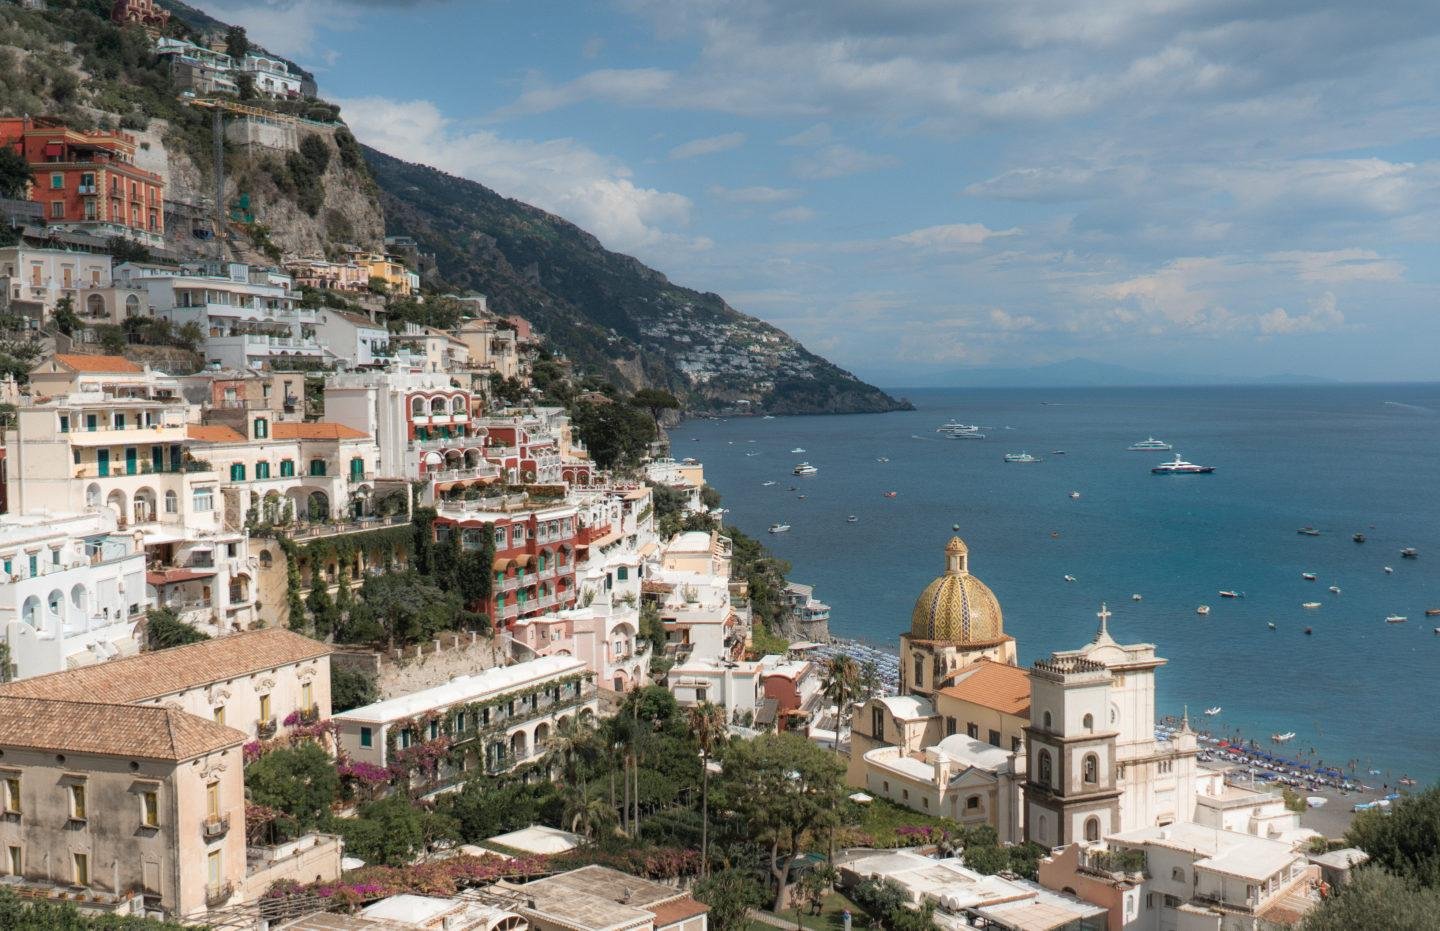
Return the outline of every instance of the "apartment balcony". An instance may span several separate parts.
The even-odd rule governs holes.
[[[498,590],[504,592],[510,592],[516,590],[522,581],[521,578],[512,576],[504,579],[498,586]]]
[[[266,720],[257,721],[256,726],[257,736],[261,739],[269,739],[274,737],[278,729],[276,718],[272,717]]]
[[[506,604],[497,611],[499,617],[505,619],[511,619],[519,617],[520,606],[512,602]]]
[[[438,482],[446,482],[468,480],[493,479],[499,477],[499,470],[492,466],[483,466],[474,468],[442,470],[426,473],[426,477]]]
[[[207,817],[202,823],[202,836],[207,840],[223,836],[230,830],[230,817],[228,813],[222,815]]]
[[[223,884],[207,886],[205,900],[208,908],[217,908],[226,904],[235,895],[235,889],[233,883],[227,882]]]
[[[456,436],[446,437],[442,436],[422,439],[415,439],[410,442],[410,448],[414,450],[431,451],[441,451],[449,449],[464,449],[468,448],[481,449],[485,438],[477,437]]]
[[[351,484],[356,484],[374,482],[377,477],[377,473],[373,471],[366,471],[360,472],[350,471],[346,473],[347,482]]]
[[[93,445],[104,446],[172,443],[187,440],[184,416],[178,413],[168,413],[158,422],[150,424],[128,423],[122,426],[107,425],[89,429],[82,424],[72,424],[71,430],[64,435],[69,437],[72,445],[87,446]]]

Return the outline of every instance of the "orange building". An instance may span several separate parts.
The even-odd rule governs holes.
[[[29,199],[41,204],[48,224],[69,226],[102,236],[121,235],[153,246],[163,244],[164,220],[164,182],[159,175],[134,166],[135,139],[126,133],[105,131],[80,132],[53,120],[41,118],[0,118],[0,142],[23,156],[35,175]]]
[[[111,17],[114,22],[121,25],[141,25],[149,29],[158,29],[165,26],[170,16],[170,12],[162,8],[153,0],[116,0],[112,8]]]

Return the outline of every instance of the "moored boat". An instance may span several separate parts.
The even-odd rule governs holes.
[[[1338,595],[1342,593],[1340,586],[1331,585],[1328,590],[1332,593]]]
[[[888,491],[884,493],[884,497],[889,498],[896,498],[898,493],[894,491]]]
[[[1315,581],[1317,577],[1315,573],[1309,572],[1302,572],[1301,575],[1302,579],[1309,581]]]
[[[1066,574],[1063,579],[1067,582],[1074,582],[1078,580],[1072,575]]]
[[[1220,714],[1223,709],[1219,706],[1213,706],[1215,707],[1208,708],[1203,711],[1206,716],[1215,716]]]
[[[1321,607],[1321,602],[1306,602],[1301,604],[1303,608],[1312,610],[1317,609]]]
[[[1357,543],[1364,543],[1366,540],[1366,535],[1362,532],[1357,532],[1352,536],[1352,540]]]
[[[1240,597],[1240,593],[1232,590],[1222,590],[1217,593],[1222,597],[1227,598],[1236,598]]]
[[[1387,624],[1399,624],[1407,622],[1408,617],[1399,615],[1390,615],[1385,618]]]
[[[807,462],[803,462],[796,465],[792,471],[793,475],[813,475],[817,473],[818,469]]]
[[[1296,733],[1294,732],[1286,732],[1280,733],[1272,734],[1270,739],[1274,742],[1279,743],[1285,743],[1295,739]]]
[[[1142,600],[1142,595],[1138,593],[1133,593],[1131,597],[1133,601],[1138,602]]]
[[[1308,525],[1297,530],[1297,534],[1308,536],[1318,536],[1322,533],[1316,528]]]
[[[1402,558],[1411,559],[1418,559],[1418,551],[1412,547],[1408,547],[1401,550],[1400,554]]]
[[[1210,606],[1203,604],[1197,607],[1196,611],[1197,615],[1205,616],[1210,613]]]
[[[1021,453],[1006,453],[1003,460],[1007,463],[1033,463],[1043,461],[1039,458],[1022,451]]]
[[[1424,611],[1426,617],[1440,616],[1440,608],[1429,608]]]
[[[1184,460],[1178,453],[1173,460],[1162,464],[1151,469],[1152,474],[1170,475],[1183,474],[1209,474],[1214,472],[1214,467],[1198,465]]]
[[[782,523],[775,523],[768,528],[768,532],[772,534],[787,532],[791,529],[790,525]]]
[[[1152,436],[1145,440],[1133,444],[1126,448],[1130,451],[1169,451],[1173,449],[1172,445],[1162,440],[1157,439]]]

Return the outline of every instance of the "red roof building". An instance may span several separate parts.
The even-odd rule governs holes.
[[[0,142],[25,158],[35,176],[29,199],[42,205],[47,224],[73,227],[103,236],[120,235],[150,245],[162,246],[164,229],[164,181],[159,175],[134,165],[135,139],[126,133],[107,131],[80,132],[57,121],[40,118],[0,118]]]
[[[169,12],[161,7],[153,0],[116,0],[112,8],[111,16],[112,21],[120,25],[140,25],[152,30],[158,30],[166,25],[170,16]]]

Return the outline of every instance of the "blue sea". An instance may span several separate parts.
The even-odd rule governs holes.
[[[899,390],[918,410],[896,414],[685,422],[671,433],[674,455],[699,457],[735,523],[791,563],[793,580],[815,584],[817,597],[833,606],[831,632],[896,650],[919,591],[944,568],[943,547],[955,526],[970,548],[970,569],[995,591],[1023,663],[1090,640],[1102,601],[1110,605],[1112,634],[1124,642],[1152,642],[1169,662],[1157,675],[1157,713],[1178,715],[1187,704],[1193,720],[1221,734],[1265,741],[1271,732],[1296,731],[1291,753],[1384,772],[1366,781],[1435,780],[1440,772],[1440,620],[1423,616],[1426,607],[1440,607],[1440,384],[1415,385],[1113,389]],[[1210,476],[1154,476],[1148,470],[1173,454],[1127,451],[1126,447],[1151,435],[1169,441],[1187,460],[1216,467]],[[945,440],[935,428],[951,418],[983,427],[985,441]],[[1044,461],[1007,465],[1002,455],[1025,450]],[[797,478],[790,471],[802,459],[819,468],[813,477]],[[773,522],[790,523],[789,533],[766,535]],[[1419,560],[1401,559],[1402,547],[1418,548]],[[1321,529],[1319,538],[1296,534],[1308,524]],[[1222,588],[1245,593],[1242,599],[1221,599]],[[1391,614],[1408,615],[1408,623],[1388,625]],[[1224,710],[1210,719],[1200,713],[1211,705]]]

